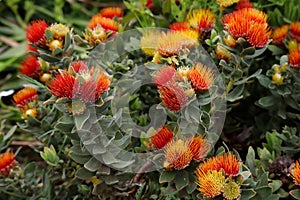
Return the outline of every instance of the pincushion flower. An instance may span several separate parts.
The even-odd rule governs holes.
[[[36,20],[38,21],[34,21],[29,24],[26,30],[26,37],[29,42],[34,44],[38,46],[44,46],[46,43],[46,39],[45,32],[48,27],[48,24],[43,20]]]
[[[199,161],[204,158],[205,158],[208,153],[210,149],[210,145],[209,144],[204,137],[200,136],[194,136],[196,137],[192,137],[189,143],[189,147],[193,155],[193,160]]]
[[[83,34],[85,38],[89,43],[91,46],[95,46],[105,41],[105,40],[107,36],[107,35],[104,29],[99,25],[96,26],[96,27],[91,30],[92,29],[86,29],[85,33],[83,33]]]
[[[219,5],[220,6],[224,7],[228,7],[234,4],[235,3],[237,3],[241,0],[217,0],[217,2]]]
[[[169,169],[173,169],[179,170],[183,169],[189,165],[193,157],[192,153],[190,150],[189,146],[188,141],[181,139],[177,139],[172,141],[167,144],[164,150],[165,154],[165,157],[164,168]]]
[[[69,27],[68,27],[64,25],[59,23],[54,23],[56,24],[52,24],[48,29],[49,30],[52,32],[54,40],[55,39],[61,41],[63,41],[66,35],[70,30]]]
[[[236,8],[239,10],[241,9],[248,8],[253,8],[253,7],[252,3],[248,0],[240,0],[237,4]]]
[[[225,177],[221,171],[212,170],[208,170],[210,171],[204,173],[198,170],[196,172],[196,183],[198,186],[198,188],[197,188],[204,196],[205,197],[209,198],[213,198],[221,194],[225,185],[226,181]]]
[[[48,84],[50,91],[55,97],[60,98],[73,98],[79,91],[79,84],[76,80],[74,76],[73,76],[65,70],[61,70],[57,76]]]
[[[283,47],[284,45],[284,39],[286,38],[288,31],[289,27],[290,26],[286,24],[284,25],[283,25],[274,29],[272,33],[272,43],[276,45],[281,46]]]
[[[214,28],[216,19],[213,12],[211,10],[207,9],[199,9],[197,10],[193,10],[187,17],[187,21],[191,27],[192,27],[198,30],[200,33],[205,32],[209,32]]]
[[[100,12],[99,12],[102,17],[113,19],[115,17],[120,18],[118,19],[122,18],[122,9],[119,7],[108,7],[101,9]]]
[[[300,69],[300,46],[299,44],[297,49],[294,49],[290,50],[288,57],[288,60],[291,66],[295,68]]]
[[[200,92],[202,92],[209,89],[213,82],[214,78],[214,76],[212,70],[206,66],[201,63],[196,63],[196,65],[190,70],[188,74],[188,78],[191,82],[191,84],[195,91]]]
[[[295,162],[291,170],[290,169],[290,173],[296,185],[300,185],[300,165],[299,160]]]
[[[162,100],[163,105],[171,111],[175,112],[181,110],[187,103],[188,97],[187,95],[182,88],[178,86],[174,83],[171,82],[166,85],[167,86],[160,87],[158,91],[160,96],[161,102]]]
[[[173,140],[173,133],[171,129],[166,126],[164,126],[152,136],[151,135],[150,140],[152,144],[156,149],[160,149],[166,146],[169,142]]]
[[[140,46],[142,50],[146,55],[150,56],[154,56],[156,54],[158,47],[158,43],[160,36],[161,38],[161,33],[159,31],[151,30],[143,34],[143,36],[140,40]]]
[[[236,182],[232,181],[231,181],[225,185],[223,191],[223,197],[227,200],[233,200],[238,199],[239,195],[240,197],[241,192],[240,187]]]
[[[35,104],[37,103],[38,99],[37,90],[31,87],[26,87],[24,88],[13,95],[13,98],[14,102],[18,108],[24,111],[28,110],[31,106],[29,105],[30,103],[34,105]]]
[[[160,70],[159,69],[153,77],[153,81],[154,83],[157,87],[162,87],[164,86],[176,76],[176,71],[174,67],[172,66],[163,66]]]
[[[296,39],[299,43],[300,41],[300,21],[295,21],[297,22],[292,22],[290,25],[289,29],[289,33],[291,37],[291,38]]]
[[[40,76],[42,72],[42,69],[40,64],[37,58],[33,55],[28,55],[21,63],[20,70],[19,68],[20,72],[21,73],[25,75],[34,79],[39,79]]]
[[[103,17],[100,15],[96,15],[92,17],[87,26],[91,29],[93,30],[97,25],[99,25],[106,31],[112,31],[113,33],[118,31],[119,27],[119,24],[115,21],[112,19]]]
[[[16,162],[15,157],[13,152],[9,151],[7,152],[5,152],[0,155],[0,173],[4,178],[8,176],[9,176],[10,173],[12,168],[16,165]]]
[[[205,174],[210,170],[223,171],[226,176],[229,176],[234,177],[238,175],[240,169],[241,163],[239,160],[233,153],[229,152],[228,153],[224,153],[213,157],[208,159],[197,167],[197,171],[199,171],[199,175],[201,175],[201,173]]]
[[[198,43],[197,39],[192,39],[186,36],[180,32],[176,31],[170,31],[166,33],[164,33],[160,36],[162,37],[157,38],[159,39],[158,44],[158,51],[162,56],[167,57],[173,56],[178,54],[180,50],[187,48],[190,48],[198,45]]]
[[[269,40],[271,33],[267,21],[267,16],[264,12],[251,8],[247,8],[238,10],[223,16],[222,21],[225,30],[229,32],[234,38],[234,39],[238,39],[240,37],[245,38],[252,46],[260,48],[266,46]]]
[[[171,24],[169,25],[171,26],[169,26],[171,30],[177,31],[186,30],[190,29],[190,26],[188,22],[184,21],[182,22],[175,22]]]

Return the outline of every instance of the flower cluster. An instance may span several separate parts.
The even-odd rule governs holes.
[[[234,177],[238,176],[240,170],[241,164],[239,160],[234,154],[229,152],[230,153],[223,153],[208,159],[199,165],[196,170],[196,176],[197,180],[196,182],[199,187],[198,189],[205,197],[209,198],[213,198],[218,196],[222,194],[224,198],[230,200],[237,199],[240,195],[240,186],[234,181]]]

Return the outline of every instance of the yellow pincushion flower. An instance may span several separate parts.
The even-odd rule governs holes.
[[[235,3],[237,3],[241,0],[217,0],[217,2],[220,6],[224,7],[228,7],[234,4]]]
[[[156,54],[158,46],[158,42],[161,36],[161,33],[157,31],[150,31],[146,33],[145,33],[141,39],[140,42],[140,46],[142,50],[146,55],[150,56],[154,56]]]

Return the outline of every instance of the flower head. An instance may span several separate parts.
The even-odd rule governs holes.
[[[175,22],[171,24],[170,25],[170,29],[176,31],[186,30],[190,29],[190,26],[188,22],[184,21],[182,22]]]
[[[40,76],[42,72],[41,66],[38,60],[35,56],[31,55],[28,55],[22,62],[20,68],[20,73],[24,74],[25,75],[34,79],[38,79]]]
[[[178,31],[170,31],[165,34],[162,34],[158,42],[158,51],[162,56],[167,57],[173,56],[178,54],[180,50],[187,48],[190,48],[195,46],[199,44],[198,43],[197,39],[194,39],[190,38]]]
[[[217,0],[217,2],[220,6],[224,7],[228,7],[234,4],[235,3],[237,3],[241,0]]]
[[[23,111],[25,111],[32,107],[28,104],[32,103],[30,104],[36,104],[38,100],[38,97],[36,89],[30,87],[26,87],[19,91],[15,94],[13,96],[14,103],[15,103],[17,107]]]
[[[160,87],[158,91],[160,95],[160,98],[164,106],[168,108],[171,111],[178,111],[180,110],[186,105],[188,98],[187,94],[184,92],[182,88],[178,86],[173,83],[170,83],[165,86],[161,87]]]
[[[196,179],[197,177],[196,184],[197,184],[199,188],[198,189],[204,196],[205,197],[209,198],[213,198],[221,194],[225,185],[226,182],[225,177],[221,171],[211,170],[210,170],[207,172],[203,173],[201,170],[197,169],[196,172]]]
[[[192,153],[189,148],[188,141],[187,141],[180,139],[176,139],[178,140],[174,140],[168,143],[165,148],[165,160],[164,167],[167,168],[173,168],[177,170],[179,170],[183,169],[188,166],[191,161],[193,157]]]
[[[300,41],[300,21],[295,21],[297,22],[293,22],[290,24],[289,31],[291,38],[296,39],[299,43]]]
[[[187,17],[187,21],[191,27],[195,28],[196,29],[200,32],[210,32],[214,27],[216,19],[213,12],[211,10],[207,9],[199,9],[191,12]]]
[[[75,97],[75,94],[78,93],[79,87],[79,86],[74,76],[73,76],[65,70],[62,70],[48,85],[49,88],[51,93],[56,97],[59,98],[71,98]]]
[[[209,89],[213,82],[214,78],[214,76],[212,70],[206,66],[201,63],[197,63],[190,71],[189,70],[188,77],[191,82],[192,86],[197,92],[201,92]]]
[[[16,162],[15,157],[13,152],[9,151],[7,152],[5,152],[0,155],[0,173],[3,177],[7,177],[10,173],[12,168],[16,165]]]
[[[144,33],[142,38],[140,40],[140,46],[142,50],[145,54],[149,56],[153,56],[155,55],[157,51],[159,38],[161,37],[161,33],[157,31],[150,31],[145,33]]]
[[[88,24],[88,26],[90,29],[94,29],[97,25],[99,25],[106,31],[108,31],[117,32],[119,28],[119,24],[115,21],[112,19],[103,17],[100,15],[96,15],[92,17]]]
[[[295,184],[300,185],[300,165],[299,160],[295,162],[293,167],[290,171],[290,173],[295,183]]]
[[[48,29],[49,30],[52,32],[54,39],[61,41],[65,38],[66,34],[70,31],[69,27],[68,27],[64,25],[59,23],[54,23],[56,24],[52,24]]]
[[[174,67],[172,66],[163,66],[153,77],[153,81],[156,86],[159,87],[165,86],[168,82],[172,80],[176,74],[176,71]]]
[[[34,21],[29,24],[26,30],[26,37],[28,41],[38,46],[43,46],[47,43],[46,42],[45,32],[48,27],[48,24],[43,20],[36,20],[38,21]]]
[[[75,73],[83,73],[88,71],[88,65],[83,61],[74,61],[69,67],[69,71],[71,71],[71,67],[73,69]]]
[[[100,15],[103,17],[113,19],[115,17],[122,18],[122,9],[119,7],[107,7],[100,10]]]
[[[230,182],[226,184],[223,190],[223,197],[227,200],[234,200],[238,198],[240,196],[241,192],[240,187],[236,182],[232,181],[230,181]]]
[[[285,38],[286,38],[288,31],[289,27],[290,26],[286,24],[284,25],[283,25],[274,29],[272,33],[272,43],[279,46],[284,46],[284,42],[283,44]]]
[[[150,140],[152,144],[156,149],[160,149],[167,145],[169,142],[173,140],[173,133],[171,129],[166,126],[164,126],[155,133],[156,134],[152,136],[151,135]]]
[[[210,149],[210,146],[208,142],[201,136],[196,136],[190,139],[189,147],[193,155],[193,159],[197,161],[199,161],[205,157],[208,153]]]
[[[291,66],[295,68],[300,69],[300,46],[299,44],[297,49],[294,49],[290,50],[288,57],[288,60]]]
[[[99,25],[96,26],[96,27],[91,30],[92,29],[86,29],[86,32],[84,33],[83,34],[85,38],[89,43],[91,46],[95,46],[101,43],[106,40],[107,35],[104,28],[103,28]]]
[[[242,37],[246,39],[252,46],[257,47],[261,47],[265,46],[268,42],[271,34],[267,21],[267,16],[264,12],[251,8],[247,8],[238,10],[223,16],[222,21],[225,29],[236,39]]]
[[[241,0],[237,3],[237,7],[236,7],[238,10],[246,8],[253,8],[253,7],[252,3],[248,0]]]

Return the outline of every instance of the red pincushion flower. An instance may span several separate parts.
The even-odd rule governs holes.
[[[158,91],[160,95],[160,98],[164,106],[168,108],[171,111],[178,111],[180,110],[186,105],[188,98],[187,94],[184,92],[182,88],[172,83],[170,83],[165,86],[161,87]]]
[[[172,66],[163,66],[153,77],[153,82],[158,86],[156,87],[160,87],[164,86],[175,76],[176,72],[175,68]]]
[[[7,177],[10,173],[11,169],[16,165],[16,161],[15,158],[14,153],[9,151],[9,152],[2,153],[0,156],[0,173],[3,177]]]
[[[272,33],[272,43],[276,45],[281,46],[283,47],[284,45],[284,40],[286,37],[288,32],[289,26],[290,25],[285,24],[285,25],[275,28]]]
[[[151,137],[150,136],[150,140],[153,145],[156,149],[160,149],[164,147],[166,145],[173,139],[173,133],[171,129],[165,126],[159,130],[156,134]]]
[[[69,66],[72,67],[75,73],[77,73],[86,72],[88,69],[88,65],[83,61],[75,61]]]
[[[190,71],[189,70],[188,77],[191,82],[192,86],[195,90],[195,91],[200,92],[207,90],[208,90],[213,82],[214,78],[213,71],[212,73],[211,69],[201,63],[197,63]]]
[[[26,37],[28,41],[38,46],[43,46],[47,43],[46,42],[45,32],[48,27],[48,24],[43,20],[36,20],[38,21],[34,21],[29,24],[26,30]]]
[[[30,87],[26,87],[19,91],[15,94],[14,93],[13,98],[14,102],[18,108],[24,111],[28,109],[29,107],[29,105],[28,104],[32,102],[36,102],[38,101],[38,97],[36,89]]]
[[[78,82],[74,79],[76,78],[70,74],[65,70],[62,70],[48,85],[49,88],[51,93],[56,97],[59,98],[63,98],[63,97],[67,98],[71,98],[75,97],[76,94],[78,94],[79,88]]]
[[[299,42],[300,42],[300,21],[296,21],[296,22],[291,23],[289,29],[290,29],[289,32],[291,37],[295,39]]]
[[[122,18],[122,9],[119,7],[107,7],[100,10],[100,15],[106,18],[111,18],[111,19],[115,17]]]
[[[268,42],[271,35],[271,30],[270,32],[267,24],[262,24],[256,23],[254,22],[251,26],[249,31],[247,35],[247,40],[252,46],[260,48],[264,47]]]
[[[205,139],[201,136],[195,136],[190,140],[189,147],[193,155],[193,159],[197,161],[199,161],[205,157],[208,153],[210,149],[210,146]]]
[[[252,3],[248,0],[241,0],[237,3],[237,7],[236,7],[238,10],[246,8],[253,8],[253,7]]]
[[[88,26],[90,29],[94,29],[97,25],[101,25],[101,27],[107,31],[111,31],[116,32],[118,31],[119,25],[117,22],[112,19],[103,17],[100,15],[96,15],[92,17],[88,24]]]
[[[28,55],[22,62],[20,68],[20,73],[21,73],[32,78],[37,79],[40,77],[42,71],[41,66],[39,62],[35,56],[33,55]]]
[[[175,31],[186,30],[190,29],[189,23],[185,21],[181,22],[175,22],[171,24],[170,25],[170,29]]]

